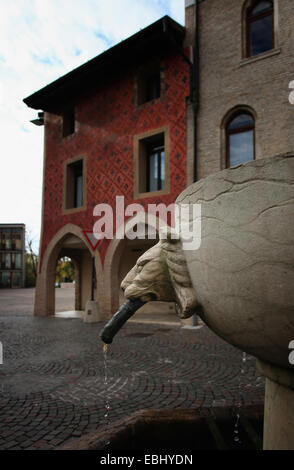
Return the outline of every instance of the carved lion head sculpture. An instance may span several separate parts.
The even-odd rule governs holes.
[[[187,266],[183,253],[180,240],[171,239],[171,235],[169,232],[166,239],[161,239],[157,244],[147,251],[137,260],[136,264],[123,280],[121,286],[127,299],[134,299],[139,298],[144,302],[155,300],[160,301],[175,302],[177,306],[177,311],[180,318],[189,318],[194,312],[198,304],[192,286]]]

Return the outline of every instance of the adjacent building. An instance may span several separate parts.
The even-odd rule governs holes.
[[[20,288],[24,287],[25,277],[25,224],[0,224],[0,288]]]
[[[190,93],[189,49],[185,43],[185,28],[167,16],[158,21],[27,98],[24,103],[45,113],[39,116],[39,121],[44,120],[45,132],[43,204],[39,271],[35,299],[35,314],[40,315],[53,314],[55,309],[54,290],[55,266],[59,257],[68,256],[74,261],[76,273],[76,309],[83,309],[91,296],[92,278],[92,259],[94,255],[96,272],[94,298],[99,301],[101,313],[107,318],[115,312],[123,298],[120,282],[139,256],[157,240],[130,240],[126,237],[122,239],[105,240],[93,251],[86,234],[91,233],[98,217],[93,214],[95,206],[101,203],[110,204],[115,214],[116,196],[123,196],[125,206],[135,202],[146,208],[148,204],[172,203],[187,184],[186,151],[186,103]],[[131,218],[131,225],[145,229],[145,216]],[[130,217],[126,216],[114,229],[114,235],[125,226]],[[152,224],[155,231],[158,227],[158,218],[155,214]]]
[[[195,31],[199,51],[198,64],[199,107],[197,117],[197,179],[203,178],[214,172],[254,159],[263,158],[294,151],[294,113],[289,101],[289,84],[294,78],[294,2],[290,0],[197,0],[186,0],[186,27],[188,31]],[[197,19],[197,28],[195,28],[195,15]]]
[[[42,316],[54,314],[54,282],[56,261],[63,255],[73,259],[76,269],[76,309],[83,309],[91,295],[93,255],[95,267],[95,297],[105,318],[113,314],[123,298],[119,283],[142,252],[157,241],[117,237],[112,240],[104,240],[93,251],[88,238],[97,219],[93,211],[97,204],[107,203],[115,210],[117,196],[124,196],[126,204],[139,203],[146,208],[148,204],[171,204],[186,186],[214,172],[252,160],[294,151],[293,110],[288,100],[290,81],[294,79],[294,4],[292,0],[185,0],[186,18],[184,28],[167,16],[25,99],[27,105],[41,112],[35,123],[45,125],[43,204],[39,270],[34,313]],[[115,228],[116,235],[128,224],[147,229],[145,216],[139,214],[132,218],[126,216]],[[157,231],[159,219],[155,213],[154,219],[147,222]]]

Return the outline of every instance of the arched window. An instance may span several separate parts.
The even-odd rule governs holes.
[[[261,0],[253,3],[253,6],[247,10],[247,56],[249,57],[254,56],[272,49],[274,48],[274,12],[273,1],[269,1]]]
[[[226,134],[227,160],[226,164],[228,168],[239,164],[245,163],[255,158],[255,123],[254,119],[250,113],[245,111],[240,111],[231,118],[226,127]]]

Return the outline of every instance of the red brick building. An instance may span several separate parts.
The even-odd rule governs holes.
[[[35,314],[42,316],[55,314],[55,269],[57,260],[63,256],[69,256],[74,262],[76,270],[75,309],[82,310],[91,296],[92,258],[94,254],[96,275],[94,297],[98,301],[102,317],[106,318],[114,313],[122,299],[119,286],[122,279],[140,255],[156,241],[152,240],[104,240],[93,253],[84,231],[92,231],[97,218],[93,216],[93,209],[97,204],[108,203],[115,209],[116,196],[124,196],[126,205],[135,201],[145,207],[150,203],[172,203],[187,185],[187,103],[190,93],[190,69],[188,61],[190,50],[185,41],[185,29],[167,16],[40,90],[24,100],[27,105],[42,112],[37,123],[45,125],[44,148],[44,171],[42,225],[39,272],[35,300]],[[132,223],[145,225],[145,220],[135,216]]]

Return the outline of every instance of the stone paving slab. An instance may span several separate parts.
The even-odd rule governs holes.
[[[205,327],[198,329],[185,329],[178,326],[131,323],[125,325],[107,350],[107,387],[105,383],[105,366],[102,343],[98,335],[104,324],[85,324],[78,319],[40,318],[29,316],[14,316],[10,314],[0,316],[0,340],[3,344],[4,362],[0,367],[0,449],[52,449],[110,425],[142,409],[178,410],[262,404],[264,395],[264,380],[255,370],[255,359],[247,355],[245,363],[242,359],[242,352],[224,342]],[[107,401],[110,406],[108,418],[105,417]]]

